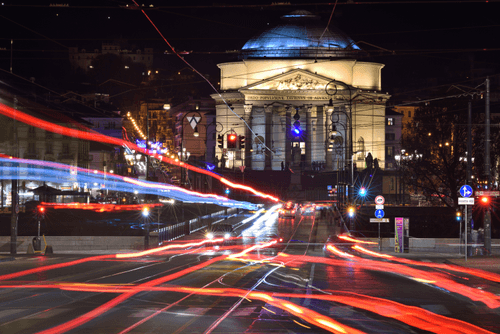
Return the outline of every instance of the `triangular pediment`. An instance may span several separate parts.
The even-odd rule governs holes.
[[[239,90],[292,90],[324,90],[326,86],[332,79],[300,69],[297,69],[292,71],[275,76],[241,88]]]

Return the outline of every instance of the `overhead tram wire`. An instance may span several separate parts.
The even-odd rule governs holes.
[[[210,86],[219,96],[224,103],[230,111],[242,121],[253,135],[258,136],[249,125],[244,119],[244,118],[235,113],[221,94],[206,77],[202,74],[193,66],[182,57],[168,41],[163,35],[158,28],[142,8],[141,11],[146,17],[170,48],[174,54],[193,70],[196,73],[206,81]],[[264,144],[263,143],[263,147],[267,149],[269,152],[273,152],[269,147]],[[137,2],[134,0],[132,1],[138,6]]]

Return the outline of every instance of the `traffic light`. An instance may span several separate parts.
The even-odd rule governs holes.
[[[237,145],[237,135],[235,133],[231,133],[227,135],[227,148],[230,149],[235,149]]]
[[[230,194],[230,189],[228,188],[226,188],[225,191],[226,194]]]
[[[490,203],[490,197],[486,196],[481,196],[480,199],[480,204],[484,206],[488,206]]]
[[[292,132],[292,134],[295,136],[300,136],[302,133],[302,129],[300,127],[300,122],[301,121],[297,120],[293,123]]]
[[[334,136],[330,136],[330,138],[328,140],[328,151],[333,151],[334,145]]]
[[[149,215],[149,209],[146,205],[145,208],[144,206],[142,210],[142,214],[145,218],[146,217]]]
[[[217,142],[218,148],[221,148],[222,149],[224,145],[223,141],[223,137],[222,135],[218,135],[217,138]]]
[[[363,197],[365,196],[367,192],[365,187],[361,187],[359,190],[359,195]]]
[[[458,221],[462,220],[461,219],[462,214],[460,210],[457,210],[456,213],[456,220]]]
[[[40,205],[37,209],[37,214],[39,219],[42,220],[45,218],[45,207],[41,206]]]
[[[355,208],[351,206],[348,209],[348,216],[349,218],[353,218],[355,215]]]
[[[245,136],[239,136],[239,148],[242,150],[246,149],[245,148]]]

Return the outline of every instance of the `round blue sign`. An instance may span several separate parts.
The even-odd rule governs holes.
[[[468,185],[463,185],[460,189],[459,191],[461,196],[464,197],[468,197],[472,196],[473,192],[471,187]]]
[[[385,214],[384,211],[384,210],[379,209],[375,211],[375,217],[378,218],[383,218]]]

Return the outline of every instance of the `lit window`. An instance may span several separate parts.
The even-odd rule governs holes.
[[[393,126],[394,124],[394,119],[392,118],[387,118],[387,125],[389,126]]]

